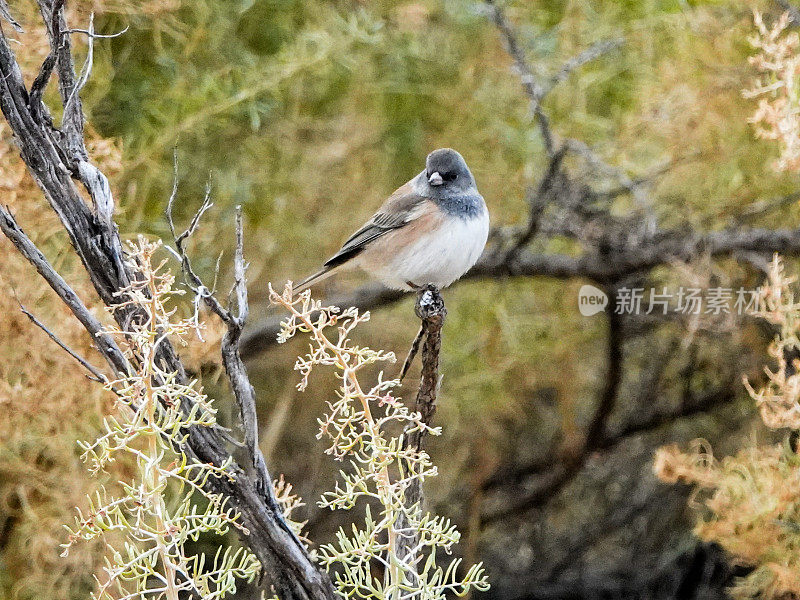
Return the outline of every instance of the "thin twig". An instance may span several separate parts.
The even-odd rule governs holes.
[[[254,391],[239,351],[239,342],[249,311],[246,276],[247,265],[244,259],[244,241],[242,207],[236,206],[235,230],[236,246],[234,257],[234,281],[231,292],[236,297],[236,314],[231,305],[226,309],[192,269],[191,262],[185,248],[185,243],[198,229],[202,216],[213,204],[210,199],[211,185],[207,184],[203,202],[184,232],[177,234],[173,218],[173,210],[178,188],[176,152],[174,163],[174,174],[173,189],[165,210],[165,214],[176,248],[173,252],[180,261],[188,285],[195,294],[195,300],[204,302],[228,327],[221,343],[223,365],[228,376],[234,396],[240,411],[241,423],[247,449],[255,478],[256,488],[282,528],[300,544],[295,534],[285,521],[273,490],[271,478],[258,442],[258,425]]]
[[[19,251],[37,270],[68,307],[79,321],[95,339],[101,353],[114,371],[119,374],[126,375],[129,371],[128,362],[114,340],[109,335],[105,333],[101,324],[91,313],[68,284],[55,270],[46,258],[19,226],[9,210],[0,205],[0,229]]]
[[[510,262],[519,251],[530,242],[537,233],[542,215],[556,186],[556,180],[560,173],[563,160],[567,150],[562,146],[551,158],[547,170],[535,193],[529,193],[529,214],[527,227],[517,239],[513,246],[503,258],[504,263]]]
[[[656,222],[652,201],[646,193],[641,180],[631,178],[623,169],[609,164],[604,160],[590,147],[585,142],[572,138],[566,138],[563,143],[570,151],[584,159],[589,167],[604,176],[617,180],[621,186],[629,192],[638,206],[643,210],[647,218],[646,225],[650,233],[655,232]]]
[[[543,111],[541,104],[547,92],[537,81],[529,65],[523,49],[519,43],[515,33],[502,8],[493,0],[486,0],[491,18],[502,35],[509,54],[512,58],[524,89],[529,100],[531,113],[535,116],[548,155],[552,156],[556,150],[555,138],[550,127],[549,119]]]
[[[195,232],[203,215],[213,204],[210,199],[211,185],[207,184],[203,202],[192,218],[188,227],[181,234],[177,234],[173,217],[173,209],[178,190],[177,161],[177,149],[174,155],[174,171],[173,188],[165,210],[165,215],[176,249],[168,248],[176,257],[180,261],[186,284],[194,293],[196,298],[201,298],[206,305],[224,322],[229,326],[233,316],[217,299],[194,270],[184,244]]]
[[[126,26],[125,28],[118,32],[113,34],[99,34],[95,33],[91,27],[89,30],[76,28],[67,29],[62,32],[65,34],[69,34],[80,33],[86,35],[91,38],[96,39],[108,39],[120,37],[128,31],[130,27]]]
[[[91,373],[90,379],[104,384],[108,384],[108,378],[86,360],[74,351],[30,312],[18,301],[19,308],[23,314],[27,316],[29,320],[47,334],[50,338],[53,341]]]
[[[90,16],[88,33],[87,56],[81,69],[80,73],[76,82],[70,93],[64,106],[64,112],[68,113],[74,100],[86,84],[90,76],[93,64],[93,52],[95,35],[94,34],[94,14],[93,11]]]
[[[419,350],[423,338],[426,330],[426,322],[423,320],[419,330],[414,340],[413,341],[409,351],[401,369],[398,379],[402,382]]]
[[[621,37],[607,40],[600,40],[581,52],[576,56],[566,61],[554,76],[550,80],[548,87],[544,91],[544,96],[556,86],[567,79],[572,71],[603,56],[613,50],[618,48],[624,44],[625,40]]]

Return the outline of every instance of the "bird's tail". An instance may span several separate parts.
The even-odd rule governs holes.
[[[327,266],[293,286],[292,292],[294,296],[304,291],[310,287],[332,275],[337,268],[332,266]]]

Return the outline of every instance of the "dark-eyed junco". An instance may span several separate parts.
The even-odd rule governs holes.
[[[293,290],[297,294],[344,267],[358,266],[392,289],[417,290],[429,284],[442,288],[448,286],[467,272],[475,263],[484,249],[489,229],[489,214],[483,198],[477,190],[475,181],[463,157],[455,150],[446,148],[433,151],[427,157],[425,170],[395,191],[366,223],[348,239],[339,251],[325,262],[322,269],[296,285]]]

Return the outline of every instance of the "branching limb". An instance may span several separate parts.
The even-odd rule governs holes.
[[[503,37],[507,49],[514,62],[515,67],[518,72],[524,89],[530,103],[530,109],[536,120],[548,155],[553,156],[556,151],[556,141],[550,126],[549,119],[542,109],[541,103],[548,91],[537,81],[528,63],[524,50],[519,43],[515,33],[502,8],[493,0],[487,0],[490,18],[495,24]]]
[[[547,205],[558,193],[556,181],[560,173],[561,166],[566,152],[566,148],[562,148],[551,157],[547,170],[535,192],[530,190],[528,196],[529,213],[527,227],[518,237],[511,250],[503,258],[503,262],[507,263],[513,259],[515,255],[535,237],[539,228],[542,216]]]
[[[703,253],[714,259],[742,256],[745,251],[769,257],[776,251],[786,256],[800,256],[800,229],[771,230],[759,228],[740,228],[703,233],[683,230],[659,230],[657,236],[642,240],[635,238],[629,240],[620,235],[603,240],[607,245],[604,249],[590,248],[578,256],[549,253],[538,253],[525,249],[510,255],[507,246],[499,244],[488,247],[475,266],[458,283],[474,279],[502,280],[508,277],[541,277],[567,280],[581,278],[603,285],[661,266],[690,261]],[[330,303],[339,306],[354,306],[367,310],[393,304],[405,297],[403,293],[390,290],[379,284],[368,284],[353,293],[330,299]],[[263,321],[242,338],[241,352],[244,359],[252,358],[272,347],[280,328],[280,317],[273,317]]]
[[[125,374],[129,372],[129,363],[114,340],[104,332],[101,324],[91,313],[68,284],[56,271],[46,258],[19,226],[14,218],[6,208],[0,206],[0,230],[14,245],[21,254],[29,261],[72,312],[73,314],[94,339],[98,349],[115,373]]]
[[[46,25],[51,47],[51,55],[55,56],[55,70],[58,76],[58,86],[64,111],[61,124],[66,161],[73,169],[77,169],[77,162],[89,160],[84,143],[84,126],[85,122],[80,97],[75,91],[77,87],[72,57],[72,47],[70,37],[64,33],[67,29],[64,13],[65,0],[37,0],[41,13]]]
[[[87,57],[81,70],[77,80],[64,106],[65,113],[69,113],[73,102],[76,102],[81,91],[88,81],[93,64],[95,31],[94,30],[94,13],[91,13],[88,31],[87,33],[88,45]],[[65,35],[69,33],[69,29],[61,33]]]
[[[546,151],[551,160],[551,166],[556,160],[558,154],[565,149],[582,157],[591,169],[617,180],[632,196],[641,209],[646,213],[646,227],[651,233],[655,228],[655,218],[652,204],[642,185],[630,177],[621,169],[608,164],[585,143],[574,138],[564,138],[560,143],[542,106],[545,97],[560,83],[566,80],[574,70],[624,45],[624,38],[598,41],[574,57],[566,61],[550,79],[547,84],[538,83],[522,46],[513,27],[501,7],[493,0],[486,0],[490,18],[500,32],[507,50],[513,61],[530,104],[544,142]]]
[[[623,37],[597,41],[586,49],[564,63],[555,75],[551,78],[548,86],[544,92],[545,95],[556,86],[567,79],[571,73],[573,71],[588,63],[593,61],[622,46],[625,41]]]
[[[125,263],[117,228],[113,220],[114,202],[106,176],[89,162],[83,139],[84,121],[71,54],[71,43],[63,13],[63,0],[40,0],[39,5],[48,31],[54,63],[46,69],[58,74],[61,104],[66,108],[60,130],[54,126],[41,100],[32,105],[19,65],[4,33],[0,29],[0,106],[31,175],[60,219],[99,296],[107,306],[123,306],[113,311],[113,316],[123,330],[134,320],[147,318],[140,305],[125,300],[124,292],[138,275],[135,268]],[[265,499],[262,486],[232,460],[219,429],[192,426],[187,433],[185,453],[194,460],[215,465],[227,464],[231,478],[209,479],[205,484],[212,492],[224,494],[241,515],[242,523],[250,534],[239,532],[243,540],[257,555],[279,596],[285,600],[333,600],[334,593],[330,578],[312,563],[307,551],[285,527],[280,516]],[[97,340],[99,349],[116,373],[129,373],[128,364],[118,348],[103,337],[101,326],[20,229],[9,212],[3,209],[0,213],[0,229],[37,269],[64,301],[83,325]],[[183,366],[170,340],[161,340],[155,360],[164,371],[175,373],[176,382],[187,382]],[[94,208],[87,207],[73,180],[79,181],[90,193]],[[191,405],[182,402],[182,410],[191,411]]]
[[[201,301],[226,324],[227,329],[221,344],[223,364],[239,409],[246,447],[252,467],[257,489],[270,509],[288,534],[295,536],[293,531],[284,520],[272,486],[272,480],[258,442],[258,425],[254,391],[239,351],[239,342],[249,311],[244,250],[243,220],[241,206],[236,206],[236,248],[234,256],[234,283],[231,292],[235,297],[235,311],[231,301],[226,309],[192,268],[185,244],[198,229],[203,214],[213,206],[210,197],[210,185],[207,185],[203,202],[192,218],[186,230],[178,235],[174,224],[173,211],[178,185],[176,159],[173,190],[166,207],[165,215],[176,246],[176,255],[180,261],[187,283],[195,295],[195,306]]]
[[[613,287],[609,287],[604,290],[608,296],[610,309],[607,316],[608,328],[606,347],[606,368],[605,383],[592,419],[585,433],[583,454],[587,454],[605,438],[607,424],[616,404],[618,397],[624,366],[623,346],[625,341],[622,322],[622,316],[613,309],[617,304],[616,299],[616,291]]]
[[[581,447],[574,453],[565,452],[560,460],[546,473],[544,483],[533,491],[508,503],[498,510],[482,515],[482,522],[490,523],[511,515],[523,513],[539,505],[561,489],[579,473],[593,451],[601,447],[606,437],[607,424],[616,404],[623,371],[623,349],[624,339],[621,316],[612,310],[608,314],[607,359],[605,382],[590,422],[585,431]],[[615,306],[615,289],[610,287],[605,290],[609,297],[610,306]]]
[[[241,207],[237,205],[236,220],[236,237],[237,241],[234,262],[235,291],[237,300],[237,314],[228,311],[229,317],[227,321],[228,330],[222,341],[223,364],[230,380],[234,395],[239,406],[246,445],[255,474],[257,488],[277,515],[281,514],[273,492],[271,479],[258,443],[258,427],[255,403],[255,394],[238,349],[239,341],[249,310],[247,295],[245,273],[246,267],[243,255],[243,228]]]

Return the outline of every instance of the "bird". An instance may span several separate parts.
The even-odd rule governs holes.
[[[430,285],[440,289],[448,286],[461,277],[476,263],[486,245],[490,221],[487,206],[462,155],[452,148],[440,148],[427,155],[425,169],[391,194],[375,214],[344,242],[340,250],[327,260],[319,271],[306,278],[293,287],[293,293],[300,293],[344,268],[359,267],[391,289],[407,291],[419,291]]]

